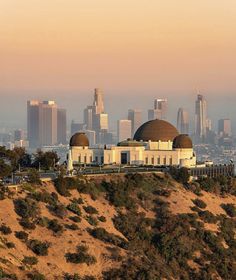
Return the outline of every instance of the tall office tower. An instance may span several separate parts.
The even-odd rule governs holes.
[[[177,127],[178,131],[182,134],[189,134],[189,115],[187,111],[182,108],[179,108],[177,118]]]
[[[203,96],[203,95],[198,94],[197,99],[195,105],[195,135],[197,139],[197,141],[204,141],[206,136],[207,126],[207,103]]]
[[[133,109],[129,109],[128,112],[128,120],[132,121],[131,122],[132,129],[131,130],[132,137],[133,137],[136,131],[142,124],[142,112],[141,110]]]
[[[150,120],[161,119],[161,114],[160,110],[156,109],[149,109],[148,112],[148,118],[149,122]]]
[[[94,125],[94,120],[95,110],[95,106],[87,106],[86,110],[85,108],[84,111],[84,124],[86,125],[86,129],[88,130],[92,130]]]
[[[41,146],[41,142],[42,124],[42,112],[40,104],[40,102],[36,100],[30,100],[32,101],[27,101],[27,131],[29,144],[30,148],[37,148]]]
[[[94,146],[96,143],[96,135],[95,131],[91,130],[83,130],[83,131],[86,135],[88,137],[89,143],[90,146]]]
[[[27,117],[28,139],[30,148],[38,148],[44,146],[48,146],[57,144],[58,130],[58,109],[57,104],[53,101],[45,101],[41,102],[32,100],[27,102]]]
[[[58,108],[57,115],[57,140],[58,144],[66,144],[67,142],[67,120],[66,111],[67,110]]]
[[[57,144],[57,112],[58,108],[56,103],[54,102],[56,101],[44,101],[40,104],[42,108],[42,140],[41,145],[44,146],[48,146]]]
[[[71,126],[71,136],[77,132],[82,131],[84,131],[86,129],[86,125],[84,123],[80,123],[76,122],[73,120],[72,119]]]
[[[160,118],[158,119],[166,120],[167,118],[167,99],[155,99],[154,102],[154,108],[155,110],[159,110],[160,112]]]
[[[14,131],[14,141],[19,141],[24,140],[24,131],[22,129],[18,129]]]
[[[118,120],[117,125],[117,137],[119,142],[120,142],[124,140],[130,139],[131,138],[132,126],[132,121],[130,120]]]
[[[218,135],[222,137],[227,136],[232,136],[231,120],[229,119],[220,119],[218,122]]]
[[[102,113],[98,114],[97,113],[94,117],[95,122],[94,123],[94,129],[97,133],[98,132],[101,130],[108,130],[108,114]]]
[[[94,101],[93,105],[95,106],[95,114],[99,114],[104,113],[104,103],[103,98],[104,100],[104,95],[102,90],[98,88],[95,88],[94,97]]]

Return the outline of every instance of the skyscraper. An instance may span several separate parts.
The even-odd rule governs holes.
[[[218,135],[222,137],[228,136],[226,137],[228,137],[232,135],[231,122],[231,120],[229,119],[220,119],[218,122]]]
[[[159,110],[160,114],[160,119],[165,120],[167,119],[167,99],[155,99],[154,102],[154,108],[155,110]]]
[[[131,138],[132,123],[131,120],[118,120],[117,125],[117,137],[119,142],[120,142],[124,140],[128,140],[126,139]]]
[[[161,119],[161,114],[160,110],[156,109],[149,109],[148,112],[148,119],[149,121],[157,119]]]
[[[104,113],[104,103],[103,98],[104,100],[104,95],[102,90],[98,88],[95,88],[94,96],[94,100],[93,104],[95,107],[95,114],[99,114]]]
[[[65,110],[59,111],[59,117],[58,114],[58,107],[55,101],[44,101],[42,102],[33,100],[27,102],[27,117],[28,139],[31,148],[38,148],[44,146],[56,145],[58,142],[58,135],[60,138],[60,142],[65,138],[66,122],[66,114]],[[59,129],[59,135],[58,132],[58,119],[60,122],[61,126]]]
[[[84,124],[86,125],[86,129],[91,130],[93,129],[94,123],[95,109],[96,111],[95,106],[86,106],[88,107],[84,109]]]
[[[182,108],[179,108],[177,118],[177,127],[178,131],[182,134],[189,134],[189,115],[187,111]]]
[[[199,141],[205,141],[207,129],[207,103],[203,96],[203,95],[198,94],[197,99],[195,105],[195,132],[196,140]]]
[[[58,108],[57,117],[57,140],[58,144],[66,144],[67,142],[67,123],[66,110],[64,109]]]
[[[133,137],[136,131],[142,124],[142,112],[141,110],[133,109],[129,109],[128,112],[128,120],[132,121],[131,122],[131,131],[132,137]]]
[[[24,131],[22,129],[18,129],[14,131],[14,141],[19,141],[24,140]]]

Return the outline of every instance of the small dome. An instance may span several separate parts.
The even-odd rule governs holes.
[[[89,142],[88,138],[85,133],[81,132],[77,132],[79,133],[75,133],[71,138],[70,140],[70,144],[71,148],[73,146],[82,147],[89,146]]]
[[[192,149],[193,147],[192,141],[190,137],[186,134],[181,134],[179,135],[174,139],[173,144],[173,149]]]
[[[141,126],[139,127],[134,136],[134,140],[139,141],[145,141],[145,142],[149,141],[149,140],[154,142],[161,141],[165,142],[169,141],[173,141],[175,137],[179,135],[178,131],[177,130],[173,125],[166,121],[157,119],[156,120],[152,120],[145,123]]]

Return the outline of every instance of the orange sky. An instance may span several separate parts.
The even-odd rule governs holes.
[[[236,0],[171,0],[122,0],[116,1],[108,0],[0,0],[0,92],[7,90],[76,90],[91,89],[98,86],[111,90],[168,91],[179,91],[188,92],[198,89],[211,92],[218,91],[224,91],[233,92],[236,86]]]

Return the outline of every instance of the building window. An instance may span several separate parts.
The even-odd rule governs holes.
[[[81,162],[81,156],[79,154],[78,161],[80,164]]]
[[[88,157],[84,156],[84,163],[87,163],[87,158]]]
[[[160,161],[161,163],[160,158],[161,157],[158,157],[157,160],[157,164],[160,165]]]
[[[98,161],[98,157],[96,155],[95,160],[97,163]]]
[[[92,156],[90,156],[90,163],[93,161]]]
[[[153,156],[151,160],[152,164],[153,166],[154,164],[154,158]]]
[[[172,157],[170,157],[169,164],[170,165],[174,164],[173,163]]]
[[[163,165],[166,165],[166,157],[164,157],[163,161]]]
[[[148,157],[146,157],[145,162],[147,165],[148,163]]]

